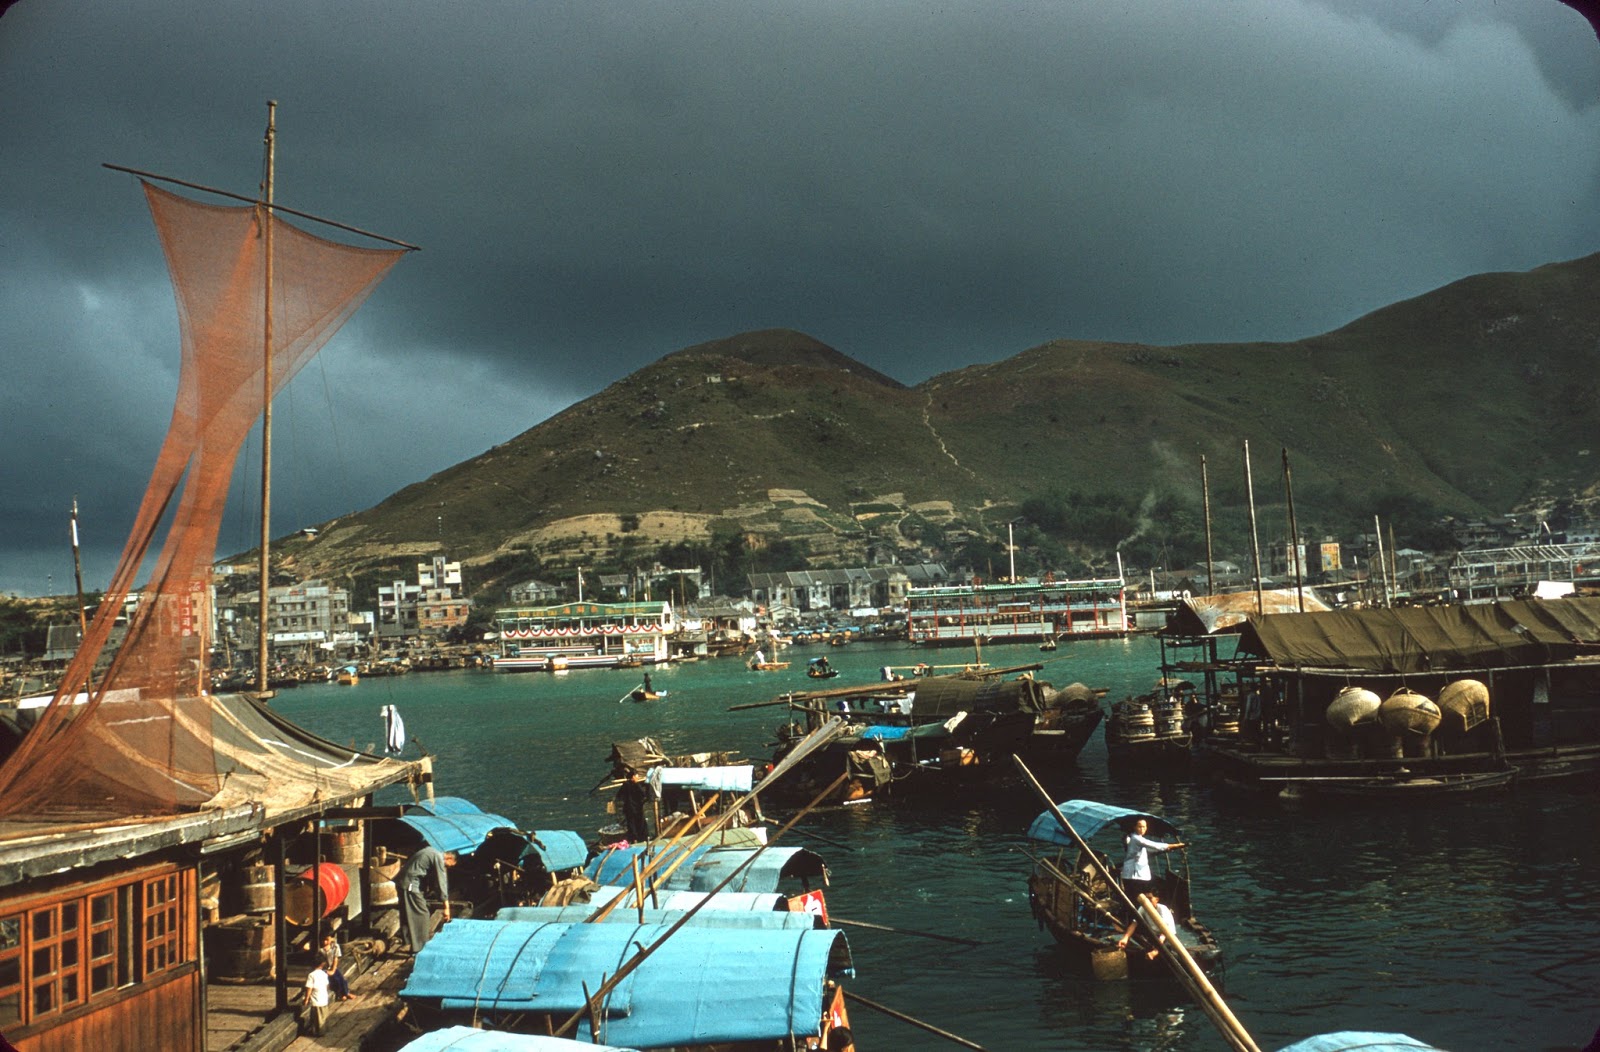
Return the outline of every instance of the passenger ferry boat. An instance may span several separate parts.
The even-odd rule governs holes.
[[[668,640],[677,630],[673,609],[666,600],[614,603],[580,602],[541,607],[500,609],[495,612],[500,649],[493,666],[499,671],[558,671],[570,668],[615,667],[657,664],[669,661]]]
[[[909,588],[907,596],[908,639],[918,645],[970,645],[976,640],[998,644],[1082,637],[1120,637],[1130,632],[1124,580],[1120,577],[1056,581],[1048,577],[1016,583],[955,585]]]

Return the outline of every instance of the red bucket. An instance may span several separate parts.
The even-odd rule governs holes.
[[[294,877],[294,883],[285,889],[284,917],[287,922],[299,926],[310,926],[319,917],[326,917],[344,903],[350,889],[348,876],[340,866],[324,863],[310,867]]]

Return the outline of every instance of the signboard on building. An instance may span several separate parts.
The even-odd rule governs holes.
[[[1340,545],[1336,542],[1325,542],[1320,545],[1321,568],[1323,572],[1332,572],[1342,569]]]

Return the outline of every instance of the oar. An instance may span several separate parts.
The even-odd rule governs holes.
[[[880,924],[845,919],[829,914],[829,925],[843,925],[920,937],[975,947],[985,945],[981,941],[922,931],[897,928]]]
[[[902,1013],[848,990],[844,990],[844,995],[846,999],[922,1029],[968,1049],[987,1052],[982,1046],[911,1016]]]
[[[643,689],[643,683],[641,682],[635,687],[628,690],[623,696],[618,699],[617,703],[622,703],[632,696],[634,692]]]

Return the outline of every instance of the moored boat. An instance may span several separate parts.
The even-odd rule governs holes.
[[[1029,904],[1038,923],[1096,979],[1110,980],[1167,974],[1166,964],[1149,956],[1150,944],[1140,940],[1128,942],[1122,937],[1134,919],[1111,852],[1121,850],[1122,840],[1142,818],[1154,838],[1175,839],[1181,834],[1174,825],[1149,813],[1086,800],[1070,800],[1057,805],[1076,837],[1048,810],[1035,817],[1027,832],[1029,839],[1058,848],[1053,858],[1038,856],[1028,880]],[[1193,916],[1187,851],[1165,851],[1152,858],[1152,887],[1176,919],[1176,933],[1195,962],[1207,972],[1221,968],[1223,954],[1213,934]]]
[[[1189,766],[1193,736],[1188,728],[1183,695],[1173,690],[1159,690],[1126,698],[1112,705],[1105,727],[1108,762],[1113,769],[1132,770],[1159,774],[1185,770]]]

